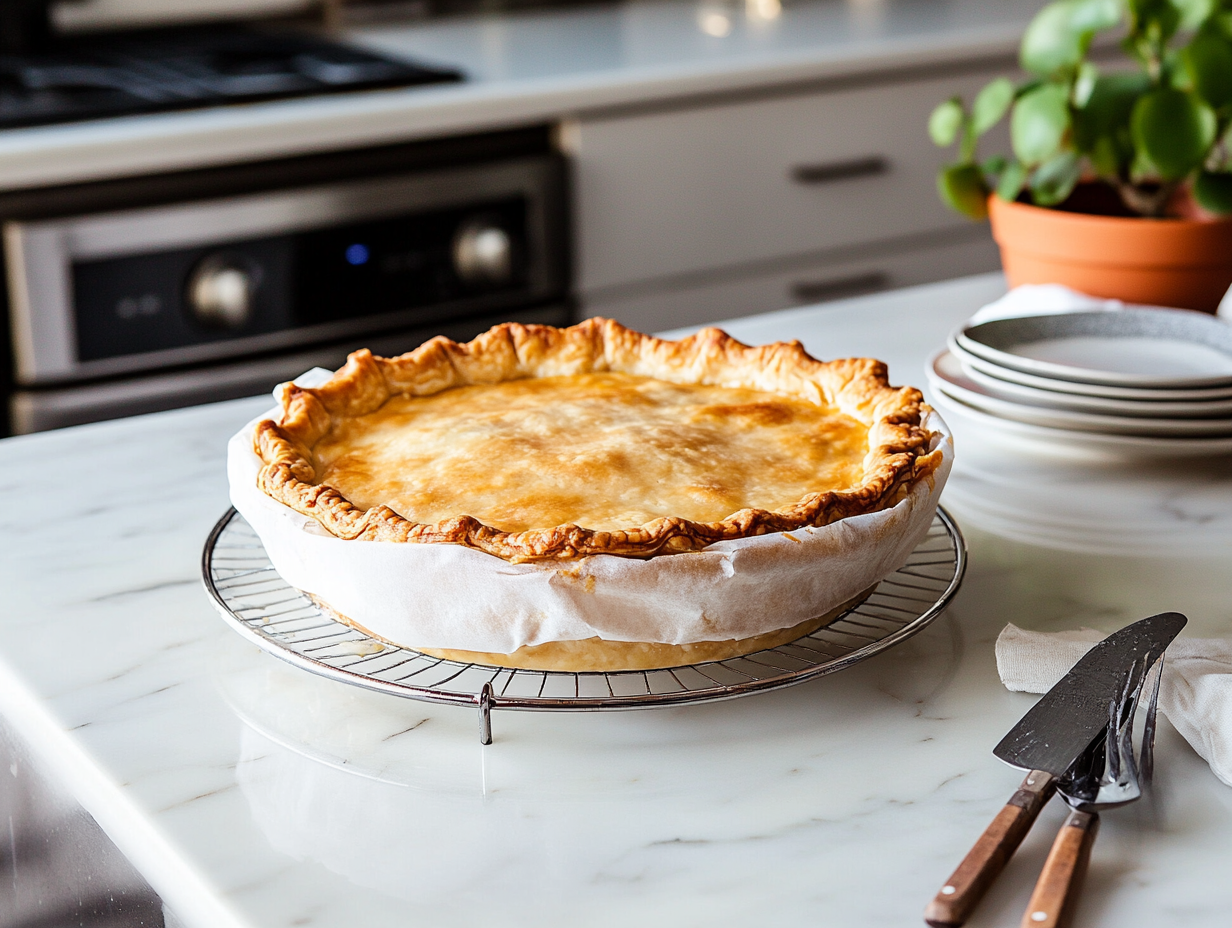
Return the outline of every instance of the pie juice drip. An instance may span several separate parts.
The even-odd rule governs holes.
[[[836,409],[777,394],[748,389],[676,383],[621,373],[606,372],[535,378],[460,387],[421,397],[394,396],[373,413],[340,421],[314,448],[317,483],[332,485],[362,510],[385,504],[412,522],[435,523],[465,514],[510,533],[574,523],[598,531],[625,529],[671,515],[699,522],[717,522],[742,509],[788,508],[808,494],[859,486],[868,442],[867,427]]]

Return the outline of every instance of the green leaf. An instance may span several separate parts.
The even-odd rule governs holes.
[[[1160,75],[1159,86],[1166,86],[1185,91],[1193,91],[1195,86],[1190,68],[1186,65],[1183,50],[1170,49],[1164,54],[1160,67]]]
[[[1075,147],[1081,152],[1092,152],[1101,138],[1112,134],[1120,127],[1128,128],[1130,116],[1137,99],[1152,88],[1148,75],[1136,73],[1118,73],[1098,76],[1086,105],[1073,113],[1074,126],[1073,139]]]
[[[1024,33],[1020,48],[1020,61],[1024,70],[1043,76],[1049,76],[1061,69],[1076,66],[1084,57],[1091,38],[1090,32],[1074,25],[1074,4],[1070,2],[1055,2],[1047,5],[1036,14]]]
[[[1206,24],[1207,27],[1226,37],[1232,38],[1232,12],[1221,11],[1216,13],[1209,18]]]
[[[940,147],[947,147],[953,143],[965,119],[965,115],[960,99],[955,97],[941,103],[932,111],[928,123],[929,134],[934,144]]]
[[[1027,172],[1025,166],[1015,160],[1009,164],[1001,175],[997,188],[996,194],[1001,199],[1008,202],[1014,202],[1021,192],[1026,179]]]
[[[1176,8],[1180,16],[1180,28],[1187,31],[1196,30],[1218,9],[1218,0],[1170,0],[1171,4]]]
[[[1077,154],[1070,152],[1063,152],[1041,165],[1031,179],[1030,186],[1035,204],[1043,206],[1052,206],[1061,203],[1069,196],[1080,178],[1080,160]]]
[[[1218,109],[1232,102],[1232,43],[1212,30],[1202,30],[1181,53],[1181,61],[1191,80],[1193,89],[1214,108]]]
[[[1140,155],[1153,166],[1163,181],[1179,180],[1201,165],[1216,138],[1217,120],[1210,107],[1195,96],[1175,89],[1159,89],[1140,98],[1134,106],[1131,122],[1134,143]]]
[[[999,155],[989,156],[980,166],[983,173],[998,176],[1006,169],[1008,163],[1006,157]]]
[[[1038,164],[1053,156],[1060,148],[1070,125],[1067,88],[1057,84],[1044,84],[1019,99],[1014,107],[1011,119],[1011,140],[1013,149],[1019,160],[1029,166]]]
[[[1129,158],[1112,136],[1106,135],[1097,139],[1095,143],[1086,153],[1097,173],[1105,178],[1115,178],[1120,176],[1122,167]]]
[[[1025,70],[1043,76],[1054,76],[1059,70],[1076,67],[1085,56],[1094,33],[1114,27],[1120,23],[1122,16],[1121,0],[1059,0],[1042,8],[1025,30],[1020,49],[1020,62]]]
[[[974,161],[978,145],[979,138],[973,130],[972,122],[968,121],[965,125],[959,149],[959,161],[965,163],[970,163]]]
[[[972,129],[977,136],[982,135],[999,122],[1004,116],[1014,99],[1015,93],[1014,83],[1003,77],[994,80],[984,87],[974,99],[972,107]]]
[[[1083,62],[1080,66],[1076,75],[1071,94],[1073,106],[1080,109],[1085,107],[1090,100],[1095,88],[1098,77],[1098,69],[1089,62]]]
[[[1135,150],[1129,168],[1129,178],[1135,185],[1150,181],[1155,178],[1157,171],[1155,167],[1141,150]]]
[[[977,166],[972,164],[957,164],[944,168],[939,174],[937,180],[938,193],[944,202],[953,209],[974,219],[984,219],[987,215],[987,198],[989,194],[982,174]]]
[[[1031,78],[1018,85],[1016,93],[1016,98],[1020,98],[1047,82],[1039,78]]]
[[[1182,22],[1182,15],[1180,10],[1168,0],[1163,0],[1152,5],[1151,16],[1151,28],[1158,31],[1159,42],[1165,43],[1175,34]]]
[[[1209,212],[1220,214],[1232,213],[1232,174],[1224,173],[1214,173],[1203,171],[1198,176],[1193,185],[1193,194],[1198,203]]]
[[[1119,0],[1071,0],[1070,24],[1072,29],[1084,32],[1097,32],[1112,28],[1120,23],[1122,16],[1122,6]]]

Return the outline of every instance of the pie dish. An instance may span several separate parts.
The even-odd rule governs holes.
[[[808,633],[851,604],[903,562],[931,519],[951,454],[939,419],[913,387],[891,388],[883,363],[866,358],[817,362],[796,342],[749,347],[712,328],[680,341],[659,340],[600,318],[569,328],[504,324],[463,345],[439,337],[396,359],[355,352],[344,368],[315,386],[283,384],[277,412],[233,440],[230,462],[233,501],[261,535],[280,573],[344,619],[379,637],[444,657],[488,664],[578,670],[645,668],[721,659],[776,645]]]

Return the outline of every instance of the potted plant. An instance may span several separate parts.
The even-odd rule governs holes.
[[[1002,77],[984,87],[968,107],[959,97],[944,101],[930,114],[929,133],[939,147],[957,145],[958,159],[940,170],[937,189],[945,203],[976,220],[989,216],[1010,284],[1057,282],[1094,295],[1135,302],[1214,311],[1232,282],[1232,87],[1232,3],[1227,0],[1061,0],[1045,6],[1030,23],[1021,41],[1020,62],[1028,77],[1018,85]],[[1101,69],[1088,55],[1097,34],[1119,29],[1122,48],[1134,69]],[[1008,115],[1012,152],[979,160],[980,138]]]

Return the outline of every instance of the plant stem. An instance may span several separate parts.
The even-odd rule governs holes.
[[[1177,181],[1164,183],[1156,190],[1152,192],[1145,191],[1128,182],[1118,180],[1116,188],[1122,202],[1130,210],[1142,216],[1152,218],[1161,218],[1178,185]]]

